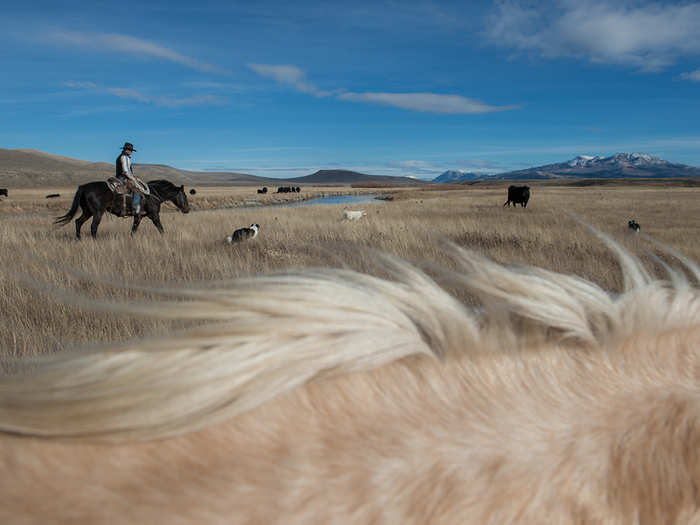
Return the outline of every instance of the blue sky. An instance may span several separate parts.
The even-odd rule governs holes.
[[[599,155],[637,151],[700,167],[700,2],[668,2],[573,0],[554,2],[380,2],[213,2],[48,2],[37,0],[5,6],[0,23],[0,148],[30,148],[88,160],[111,162],[126,139],[136,145],[135,161],[202,171],[235,171],[270,177],[303,176],[319,169],[346,168],[366,173],[431,178],[450,168],[490,173],[562,161],[580,154]]]

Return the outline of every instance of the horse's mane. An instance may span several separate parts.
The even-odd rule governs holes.
[[[37,436],[70,438],[90,436],[116,441],[149,439],[185,433],[225,420],[316,379],[375,368],[415,354],[434,360],[456,355],[461,357],[525,347],[537,340],[602,352],[631,335],[700,324],[700,295],[687,276],[700,281],[699,267],[678,255],[686,271],[666,267],[667,279],[653,278],[640,261],[609,239],[603,238],[618,258],[624,274],[624,291],[611,293],[584,279],[539,268],[510,268],[458,247],[451,247],[456,270],[444,273],[451,285],[478,301],[479,307],[466,306],[415,266],[383,254],[376,258],[389,278],[381,278],[343,269],[307,269],[288,274],[236,280],[216,290],[180,290],[178,300],[141,304],[103,305],[107,308],[165,318],[216,321],[172,336],[47,356],[24,375],[5,377],[0,384],[0,432]]]
[[[164,197],[167,195],[167,199],[179,190],[179,186],[178,186],[167,180],[163,179],[151,181],[147,183],[151,190],[155,189],[156,192],[160,194]]]

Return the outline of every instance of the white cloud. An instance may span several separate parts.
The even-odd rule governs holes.
[[[92,82],[63,82],[65,86],[95,91],[99,93],[106,93],[117,97],[123,99],[152,104],[163,107],[169,107],[173,108],[178,107],[192,106],[215,105],[227,104],[228,99],[222,96],[209,94],[200,94],[183,97],[179,97],[159,95],[152,95],[136,89],[131,88],[113,87],[104,87]]]
[[[210,89],[232,92],[242,92],[246,90],[244,86],[239,84],[218,82],[208,81],[189,81],[187,82],[182,82],[181,85],[185,87],[193,88]]]
[[[431,170],[440,169],[431,163],[426,161],[416,160],[407,160],[405,161],[400,161],[392,162],[387,165],[391,166],[404,168],[421,169],[426,169]]]
[[[173,108],[178,107],[226,104],[227,99],[221,96],[208,94],[200,95],[194,95],[187,97],[159,96],[151,96],[137,90],[128,88],[107,88],[106,91],[118,97],[134,100],[139,102],[150,103],[160,106]]]
[[[418,160],[406,160],[404,161],[396,161],[387,163],[387,167],[395,169],[402,175],[411,176],[421,175],[422,176],[430,176],[432,177],[445,171],[445,168],[426,161]]]
[[[218,67],[182,54],[157,43],[123,34],[107,33],[90,33],[71,31],[56,31],[48,34],[47,38],[53,42],[82,48],[90,50],[99,49],[120,52],[142,57],[156,58],[180,64],[187,67],[206,72],[223,74],[227,73]]]
[[[682,78],[696,82],[700,82],[700,68],[692,72],[684,73],[681,75]]]
[[[345,92],[345,90],[324,91],[307,81],[303,70],[293,65],[268,65],[249,63],[249,67],[263,77],[270,78],[276,82],[294,87],[297,91],[319,97],[335,96],[339,99],[348,101],[370,103],[401,108],[416,111],[441,114],[475,114],[516,109],[518,106],[491,106],[478,100],[468,98],[458,95],[453,95],[429,93],[391,93],[369,92],[361,93]]]
[[[261,76],[272,79],[277,83],[289,85],[295,88],[297,91],[319,97],[325,97],[334,93],[321,90],[311,83],[307,81],[305,73],[298,67],[291,65],[267,65],[263,64],[249,63],[248,67]]]
[[[423,112],[442,114],[477,114],[516,109],[518,106],[492,106],[477,100],[468,98],[458,95],[452,95],[429,93],[342,93],[337,97],[343,100],[358,102],[366,102]]]
[[[506,0],[498,2],[492,14],[486,36],[494,44],[534,53],[547,58],[560,57],[574,57],[596,62],[628,65],[646,71],[658,71],[674,63],[678,58],[700,54],[700,3],[687,3],[665,4],[644,2],[591,0],[560,0],[554,3],[526,4],[516,0]]]
[[[92,89],[97,88],[97,85],[93,82],[68,81],[61,84],[67,87],[83,89]]]
[[[128,88],[106,88],[107,92],[120,98],[135,100],[141,102],[149,102],[153,99],[148,96],[137,90]]]

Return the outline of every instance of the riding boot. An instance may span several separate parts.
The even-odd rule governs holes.
[[[134,215],[139,215],[140,213],[140,203],[135,205],[134,204],[133,211]]]

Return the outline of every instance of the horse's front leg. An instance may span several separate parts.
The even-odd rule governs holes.
[[[131,235],[132,235],[136,232],[138,228],[141,221],[141,214],[136,214],[138,215],[134,215],[133,226],[132,224]]]
[[[164,233],[164,229],[162,225],[158,214],[149,214],[148,216],[152,221],[155,226],[160,233],[162,234]]]

